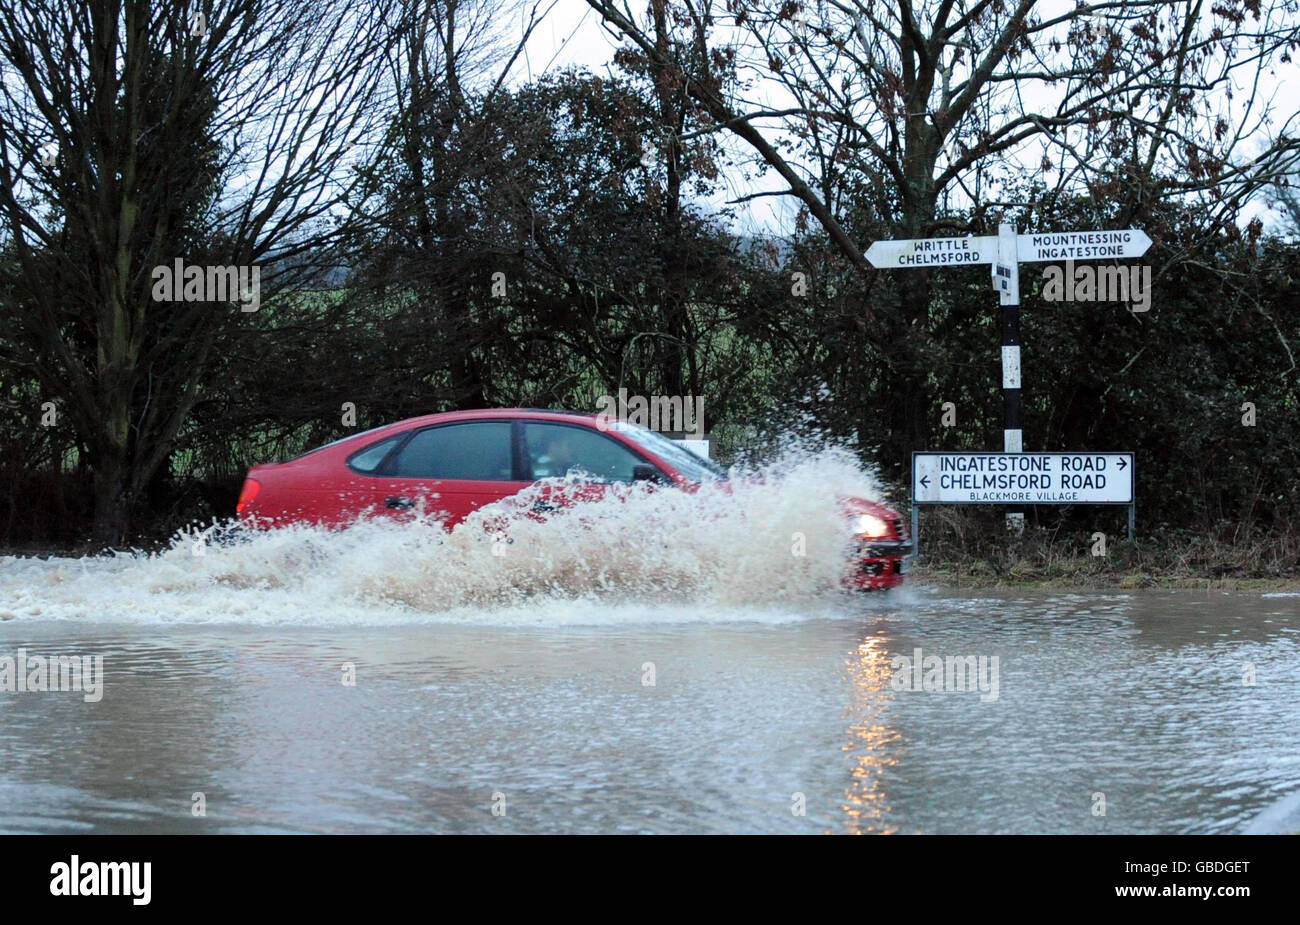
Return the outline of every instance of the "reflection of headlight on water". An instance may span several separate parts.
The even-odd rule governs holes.
[[[851,530],[856,535],[862,535],[870,537],[882,537],[888,535],[888,528],[885,522],[881,518],[868,514],[858,514],[851,518]]]

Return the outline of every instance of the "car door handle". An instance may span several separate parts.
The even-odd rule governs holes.
[[[402,510],[412,508],[415,503],[413,499],[407,497],[393,496],[385,498],[385,503],[388,508],[398,510]]]

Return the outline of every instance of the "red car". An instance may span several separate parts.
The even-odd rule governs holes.
[[[243,520],[268,527],[298,522],[342,527],[366,512],[400,514],[420,505],[444,515],[450,527],[477,509],[517,493],[541,479],[562,476],[576,468],[591,480],[577,498],[600,497],[603,483],[650,481],[692,490],[703,482],[726,479],[725,470],[656,432],[624,424],[608,425],[593,414],[531,409],[504,409],[453,412],[412,418],[341,439],[284,463],[257,465],[248,472],[236,509]],[[841,501],[859,544],[850,585],[863,589],[882,589],[901,585],[910,545],[899,514],[867,499],[850,498]],[[542,512],[549,506],[543,501],[534,507]]]

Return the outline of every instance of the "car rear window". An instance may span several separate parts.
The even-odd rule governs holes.
[[[367,436],[385,429],[390,425],[381,425],[356,434],[352,434],[313,448],[291,457],[278,460],[282,464],[296,461],[350,441],[358,441]]]
[[[348,465],[355,471],[368,474],[375,472],[388,454],[406,435],[403,433],[378,442],[351,456],[348,461]]]

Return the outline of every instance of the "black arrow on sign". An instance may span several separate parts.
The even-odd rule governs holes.
[[[1121,471],[1127,467],[1127,462],[1122,456],[1118,462],[1118,465]]]
[[[919,480],[919,484],[923,487],[928,488],[929,480],[929,475],[925,475]]]

